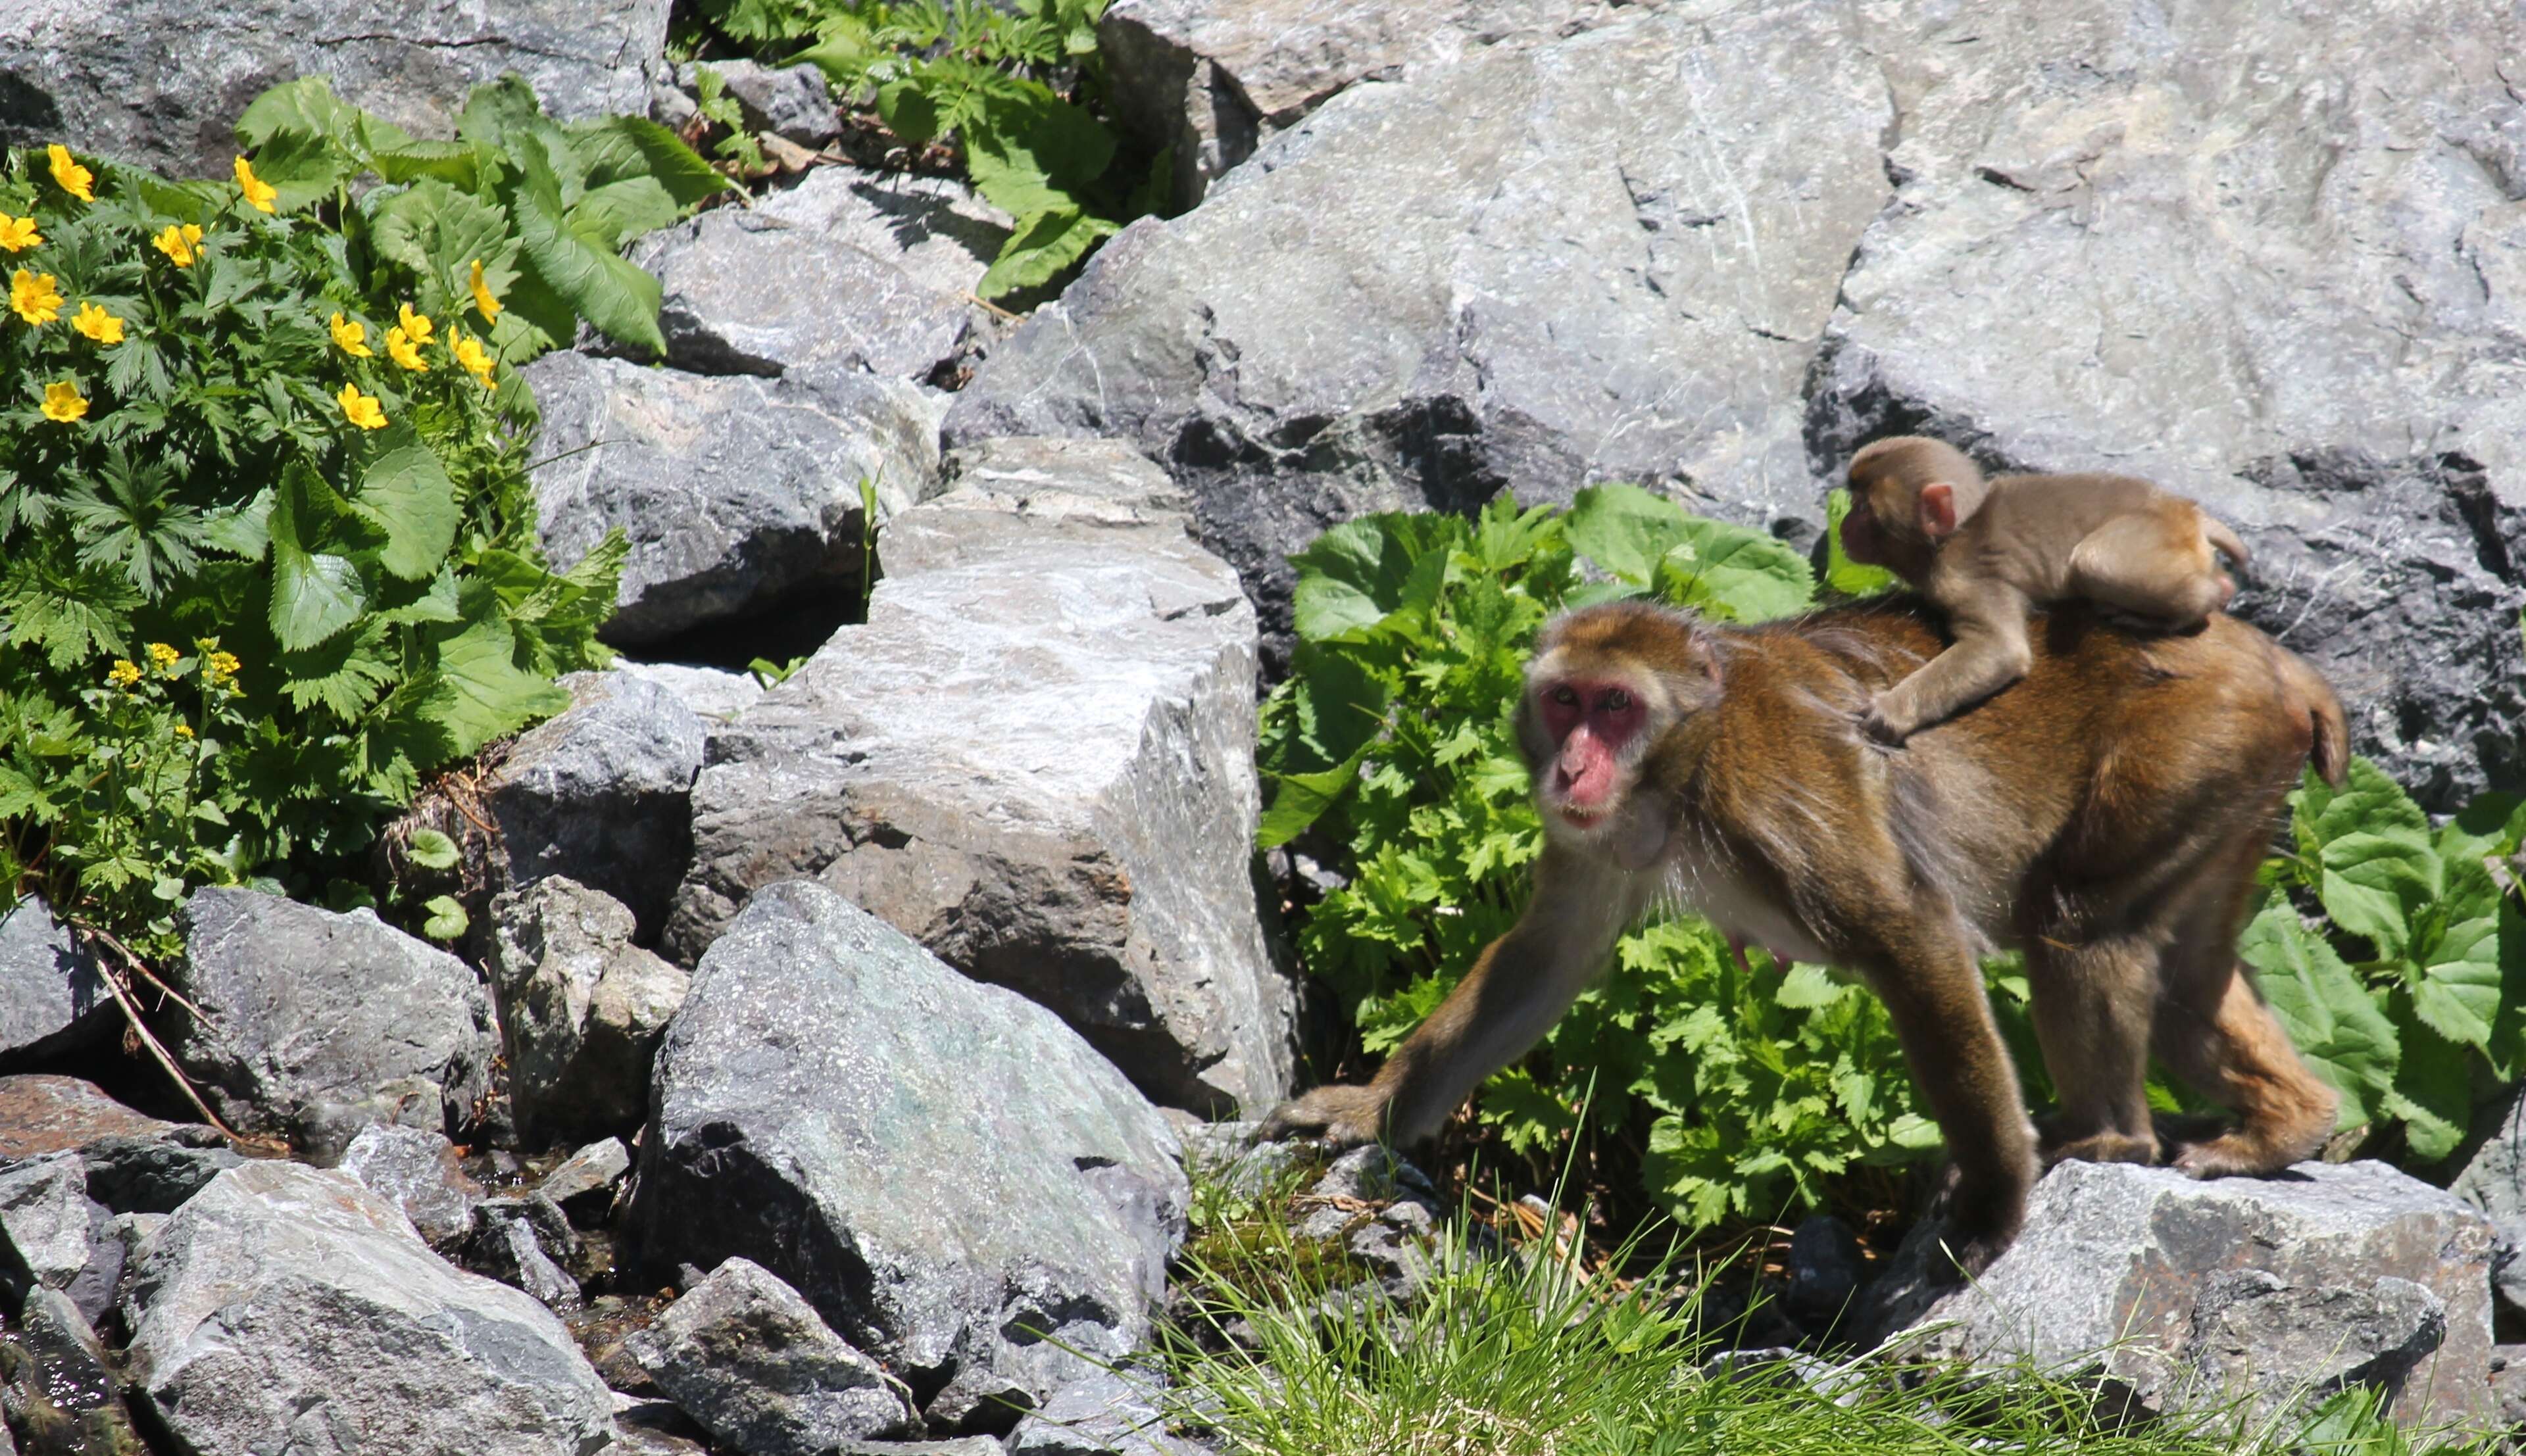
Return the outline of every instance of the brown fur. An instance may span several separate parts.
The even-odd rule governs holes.
[[[1540,691],[1562,676],[1623,676],[1661,695],[1631,787],[1668,818],[1656,866],[1629,872],[1607,845],[1551,818],[1528,912],[1365,1087],[1325,1086],[1276,1111],[1266,1132],[1322,1131],[1346,1142],[1431,1133],[1483,1079],[1533,1044],[1602,967],[1621,929],[1654,901],[1681,897],[1743,938],[1781,945],[1861,975],[1885,1001],[1955,1165],[1951,1243],[1974,1269],[2013,1237],[2039,1163],[2038,1142],[1982,987],[1976,956],[1995,942],[2026,949],[2044,1056],[2063,1098],[2040,1157],[2156,1161],[2160,1151],[2141,1087],[2149,1051],[2240,1117],[2236,1130],[2174,1152],[2176,1165],[2198,1176],[2269,1172],[2311,1154],[2333,1128],[2336,1096],[2299,1062],[2233,954],[2256,867],[2300,765],[2339,753],[2341,711],[2320,677],[2260,633],[2222,616],[2188,637],[2133,637],[2073,607],[2043,623],[2021,684],[1897,755],[1873,747],[1854,728],[1857,707],[1940,647],[1917,608],[1895,602],[1738,630],[1635,603],[1573,612],[1548,628],[1530,677]]]

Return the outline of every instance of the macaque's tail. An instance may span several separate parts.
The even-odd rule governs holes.
[[[2212,545],[2241,567],[2249,564],[2249,552],[2242,540],[2227,525],[2205,511],[2201,514],[2203,534]]]
[[[2339,699],[2325,678],[2314,668],[2289,649],[2275,646],[2282,678],[2291,694],[2304,707],[2312,730],[2308,759],[2326,784],[2339,788],[2346,782],[2349,755],[2348,725]]]

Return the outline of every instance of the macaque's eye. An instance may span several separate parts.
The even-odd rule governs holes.
[[[1550,695],[1552,702],[1565,707],[1576,706],[1579,700],[1575,690],[1565,684],[1554,689]]]
[[[1623,689],[1615,688],[1606,692],[1600,701],[1600,705],[1606,712],[1620,713],[1626,711],[1632,704],[1631,695]]]

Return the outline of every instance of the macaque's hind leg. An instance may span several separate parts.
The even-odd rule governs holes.
[[[2015,589],[1995,582],[1984,584],[1980,600],[1947,607],[1952,644],[1931,661],[1875,697],[1862,722],[1866,729],[1881,740],[1895,742],[1945,720],[2017,681],[2033,660],[2025,623],[2031,603]]]
[[[2040,934],[2027,937],[2027,963],[2033,998],[2032,1015],[2047,1072],[2058,1092],[2060,1109],[2044,1123],[2040,1153],[2046,1168],[2060,1161],[2156,1163],[2159,1146],[2145,1093],[2147,1052],[2158,967],[2156,949],[2142,934],[2132,933],[2072,946]]]
[[[2335,1129],[2339,1096],[2307,1068],[2235,955],[2234,945],[2262,843],[2258,835],[2211,863],[2162,961],[2162,984],[2152,1031],[2152,1045],[2160,1059],[2192,1087],[2239,1115],[2236,1129],[2178,1147],[2171,1162],[2193,1178],[2271,1174],[2315,1154]]]
[[[2130,512],[2113,518],[2081,539],[2071,552],[2067,583],[2072,594],[2157,626],[2192,628],[2228,603],[2235,586],[2219,566],[2202,528],[2199,509],[2187,501],[2170,500],[2156,509]]]

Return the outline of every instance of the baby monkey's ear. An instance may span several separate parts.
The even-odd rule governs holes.
[[[1954,533],[1958,525],[1953,486],[1944,481],[1935,481],[1922,487],[1916,499],[1917,519],[1920,532],[1934,544]]]

